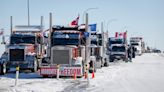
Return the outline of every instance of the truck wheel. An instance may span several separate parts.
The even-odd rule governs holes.
[[[2,64],[1,65],[1,75],[3,75],[7,73],[7,71],[6,64],[4,63]]]

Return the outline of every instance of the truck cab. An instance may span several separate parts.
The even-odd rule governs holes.
[[[57,74],[58,65],[61,67],[59,68],[60,72],[59,75],[62,76],[73,76],[73,75],[75,72],[78,77],[82,76],[84,72],[85,51],[85,41],[83,33],[84,35],[84,30],[77,29],[79,28],[77,27],[72,27],[58,26],[54,26],[53,25],[51,34],[50,36],[49,45],[47,49],[47,57],[43,58],[42,63],[40,69],[40,75],[45,76],[56,76]]]
[[[109,43],[110,57],[110,62],[112,62],[117,59],[118,60],[122,59],[123,61],[127,61],[128,58],[127,53],[127,46],[125,40],[126,39],[120,38],[112,37],[110,38],[109,39]]]
[[[135,47],[136,51],[135,52],[136,55],[142,55],[143,49],[143,42],[141,37],[131,37],[130,40],[130,45],[134,47]]]
[[[6,61],[2,63],[5,64],[4,70],[6,70],[7,71],[2,73],[4,74],[11,70],[12,71],[14,70],[15,72],[15,69],[18,65],[20,68],[20,70],[31,70],[32,72],[36,72],[39,65],[39,59],[42,58],[43,51],[42,48],[43,48],[42,43],[43,40],[41,35],[42,29],[42,27],[40,26],[26,26],[18,25],[20,26],[15,26],[10,36],[10,42],[7,44],[5,44],[6,49],[4,53],[1,57],[4,58],[4,55],[6,55],[5,60]]]
[[[112,62],[116,59],[119,60],[123,59],[121,60],[125,61],[127,60],[127,50],[125,45],[117,44],[115,44],[111,46],[111,50],[110,57],[111,62]]]

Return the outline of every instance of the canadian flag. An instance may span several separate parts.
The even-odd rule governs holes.
[[[127,31],[125,32],[117,32],[115,33],[115,37],[126,38],[127,36]]]
[[[74,20],[71,22],[71,26],[77,26],[78,24],[79,18],[79,14],[78,17]]]

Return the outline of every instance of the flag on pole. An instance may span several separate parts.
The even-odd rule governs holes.
[[[117,39],[118,35],[118,32],[115,32],[115,36]]]
[[[78,24],[79,18],[79,14],[78,17],[74,20],[71,22],[71,26],[77,26]]]
[[[123,38],[127,38],[127,31],[125,32],[117,32],[115,33],[115,37]]]
[[[90,25],[90,30],[96,32],[96,28],[97,24],[90,24],[89,27]]]

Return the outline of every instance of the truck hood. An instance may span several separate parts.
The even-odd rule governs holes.
[[[26,54],[30,55],[35,54],[35,48],[34,44],[20,44],[18,45],[10,45],[9,44],[8,49],[25,49],[25,54]]]

